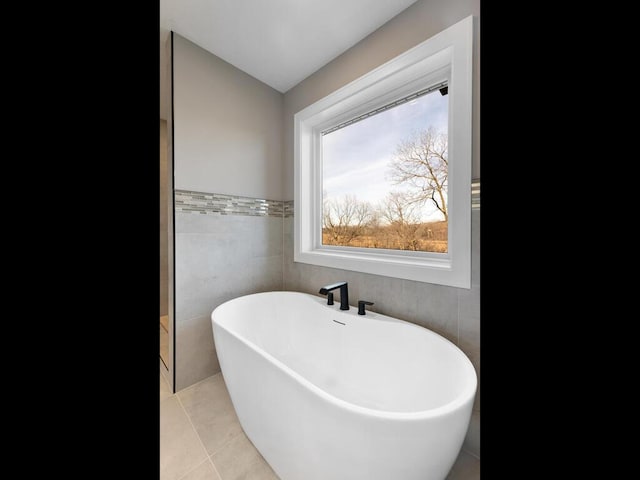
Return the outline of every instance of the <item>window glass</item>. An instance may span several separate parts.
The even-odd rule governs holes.
[[[447,181],[448,177],[448,98],[446,85],[439,86],[409,96],[325,131],[322,136],[322,245],[447,253],[448,249]]]

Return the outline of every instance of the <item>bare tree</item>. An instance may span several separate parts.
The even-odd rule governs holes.
[[[363,234],[369,222],[373,217],[372,209],[369,203],[358,200],[354,195],[345,195],[341,200],[335,199],[330,200],[325,198],[323,202],[323,232],[328,234],[332,244],[341,245],[348,245],[357,237]]]
[[[400,143],[397,148],[396,153],[391,162],[391,178],[396,185],[403,184],[408,186],[410,194],[407,198],[408,202],[420,204],[430,200],[443,215],[444,220],[448,220],[447,205],[446,198],[448,181],[448,138],[446,134],[438,133],[432,126],[428,129]]]
[[[388,223],[388,228],[396,238],[396,241],[399,248],[405,250],[420,250],[420,245],[418,231],[421,227],[420,218],[417,211],[417,204],[409,199],[407,194],[403,192],[392,191],[387,196],[379,208],[381,217]]]

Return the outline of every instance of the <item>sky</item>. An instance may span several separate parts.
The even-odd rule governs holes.
[[[394,185],[389,176],[389,165],[398,144],[404,139],[431,126],[435,127],[437,131],[446,133],[448,116],[448,95],[442,96],[438,90],[323,136],[323,191],[328,199],[341,198],[346,194],[355,195],[360,201],[367,201],[374,205],[383,199],[390,190],[403,190],[402,185]],[[422,213],[422,221],[443,220],[442,216],[429,201]]]

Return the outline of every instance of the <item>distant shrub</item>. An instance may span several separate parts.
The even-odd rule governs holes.
[[[448,249],[448,226],[446,221],[408,225],[412,227],[400,230],[387,225],[383,226],[370,226],[357,235],[353,235],[348,241],[337,239],[324,228],[323,232],[323,245],[349,246],[353,247],[421,251],[439,253],[446,253]]]

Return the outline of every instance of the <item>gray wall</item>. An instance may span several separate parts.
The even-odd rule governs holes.
[[[282,94],[180,36],[175,34],[174,57],[174,80],[175,184],[175,189],[248,196],[283,201],[282,172],[282,101]]]
[[[480,211],[476,208],[472,213],[472,288],[469,290],[321,267],[293,262],[293,218],[285,218],[284,289],[317,294],[319,286],[341,280],[349,281],[351,304],[363,299],[376,302],[372,310],[424,326],[441,334],[458,345],[471,359],[479,375],[480,370],[479,351],[480,302],[479,265],[479,245]],[[285,195],[287,200],[293,199],[294,186],[293,173],[293,117],[295,113],[469,15],[480,16],[480,0],[422,0],[411,6],[360,42],[284,94],[284,161]],[[480,178],[479,137],[479,28],[476,28],[474,59],[473,178]],[[476,396],[471,425],[463,448],[479,457],[480,453],[479,436],[480,412],[479,396]]]
[[[174,33],[174,162],[175,190],[189,190],[278,200],[282,193],[281,156],[282,134],[282,94]],[[176,318],[175,322],[176,360],[175,370],[177,391],[220,371],[214,344],[210,317],[212,310],[222,302],[244,294],[282,289],[282,237],[283,217],[218,216],[175,211],[175,246]]]
[[[160,316],[168,315],[168,235],[168,163],[167,140],[167,124],[166,120],[160,120]]]

